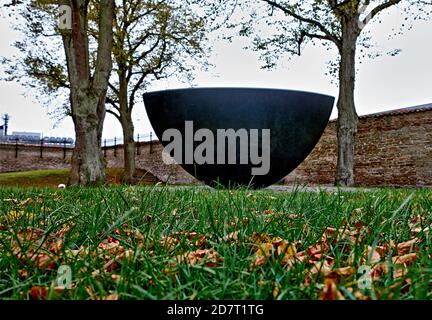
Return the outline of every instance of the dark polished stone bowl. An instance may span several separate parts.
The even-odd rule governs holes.
[[[182,135],[183,141],[180,160],[176,159],[186,171],[208,185],[232,187],[239,185],[246,185],[256,188],[265,187],[278,182],[286,176],[300,164],[310,153],[320,138],[328,122],[334,103],[334,97],[320,94],[298,91],[274,89],[248,88],[191,88],[144,93],[144,101],[148,116],[155,132],[162,144],[166,147],[171,141],[162,141],[163,132],[168,129],[177,129]],[[250,162],[246,164],[240,164],[239,158],[240,152],[240,142],[236,145],[237,164],[198,164],[194,161],[190,164],[181,163],[193,143],[193,151],[201,142],[185,141],[185,121],[193,121],[193,132],[203,128],[209,129],[217,137],[217,129],[232,129],[236,130],[245,129],[251,134],[251,129],[259,129],[261,134],[263,129],[270,129],[270,165],[268,173],[264,175],[252,175],[252,168],[258,166]],[[260,134],[259,147],[259,152],[263,151],[261,147],[262,136]],[[217,149],[215,140],[215,154]]]

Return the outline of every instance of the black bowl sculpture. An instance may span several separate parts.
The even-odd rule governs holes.
[[[313,93],[288,90],[252,88],[190,88],[144,93],[144,101],[148,116],[156,134],[169,155],[188,172],[199,180],[211,186],[221,186],[230,187],[245,185],[255,188],[261,188],[277,183],[298,166],[311,152],[321,136],[328,122],[334,103],[334,97]]]

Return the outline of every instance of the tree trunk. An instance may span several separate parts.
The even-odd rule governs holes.
[[[94,113],[94,106],[98,104],[98,99],[89,97],[84,94],[82,97],[72,97],[72,105],[80,104],[80,107],[72,115],[75,127],[76,138],[76,142],[71,161],[72,168],[70,174],[69,184],[74,185],[78,184],[82,185],[101,184],[105,182],[105,162],[101,148],[101,136],[105,113],[104,104]]]
[[[125,113],[127,114],[121,116],[122,127],[123,131],[124,143],[124,169],[123,182],[129,184],[133,183],[135,171],[135,153],[136,151],[134,137],[134,128],[130,112]]]
[[[338,149],[337,169],[335,181],[335,185],[348,186],[354,186],[354,176],[355,137],[357,130],[358,117],[356,112],[354,99],[355,81],[355,66],[356,44],[358,36],[360,32],[356,18],[342,23],[342,45],[340,51],[341,58],[339,70],[339,96],[337,105],[338,111],[337,127]]]
[[[120,121],[122,126],[124,143],[124,173],[122,178],[123,182],[129,184],[133,183],[135,171],[135,151],[134,132],[134,128],[132,118],[132,106],[129,105],[128,96],[128,83],[126,73],[126,66],[119,64],[119,70],[118,74],[119,78],[119,107]]]
[[[105,164],[101,149],[101,139],[103,124],[105,116],[105,103],[108,81],[112,68],[112,60],[111,55],[112,47],[114,8],[114,0],[100,0],[98,45],[95,69],[92,76],[90,69],[87,28],[88,0],[62,0],[58,3],[70,6],[72,10],[72,30],[62,32],[63,42],[66,56],[70,86],[70,97],[72,116],[76,134],[76,143],[72,158],[69,185],[85,185],[100,184],[105,182]]]

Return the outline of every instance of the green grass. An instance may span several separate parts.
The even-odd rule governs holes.
[[[42,170],[38,170],[4,173],[0,173],[0,187],[45,187],[52,187],[56,188],[59,184],[67,184],[69,176],[69,169],[46,169]],[[107,182],[111,184],[119,184],[121,180],[123,169],[121,168],[109,168],[106,170]]]
[[[301,262],[288,269],[277,259],[272,259],[254,269],[250,267],[258,249],[253,239],[257,234],[269,238],[280,237],[290,243],[296,243],[297,251],[303,251],[319,242],[326,227],[342,228],[360,222],[367,226],[363,242],[349,244],[345,241],[331,241],[328,253],[334,260],[334,268],[351,266],[357,269],[363,264],[362,255],[368,246],[382,246],[392,241],[397,244],[414,238],[409,223],[410,217],[418,215],[422,217],[422,228],[432,223],[432,190],[377,189],[369,192],[327,193],[252,191],[245,190],[217,191],[198,189],[175,190],[162,187],[132,187],[113,186],[90,189],[74,188],[60,190],[29,188],[0,188],[0,299],[29,299],[32,286],[52,288],[56,282],[58,265],[67,265],[72,268],[74,288],[56,294],[49,289],[48,299],[89,299],[89,290],[96,296],[106,296],[115,292],[122,299],[319,299],[327,279],[321,272],[308,277],[309,264]],[[432,274],[431,241],[426,230],[418,232],[417,257],[407,268],[407,273],[401,278],[393,278],[392,271],[374,280],[372,289],[361,293],[371,299],[432,299],[431,278]],[[42,252],[51,235],[59,231],[65,223],[73,228],[64,236],[62,249],[51,254],[56,264],[53,269],[37,266],[37,261],[20,257],[18,252]],[[213,265],[205,261],[194,264],[176,261],[175,257],[198,249],[214,249],[223,260]],[[130,250],[129,258],[118,259],[115,265],[106,266],[111,258],[108,253],[96,248],[105,240],[116,241],[126,250]],[[355,275],[338,279],[337,287],[346,299],[354,299],[358,284]],[[22,231],[30,229],[40,231],[38,239],[30,239],[28,233],[25,237]],[[172,246],[161,240],[170,235],[179,242]],[[382,257],[384,262],[396,254],[393,248],[388,255]],[[237,239],[230,241],[226,236],[238,231]],[[10,213],[23,211],[22,216],[12,217]],[[199,235],[205,236],[205,243],[200,242]],[[197,237],[186,234],[193,231],[197,233]],[[143,238],[133,235],[138,230]]]
[[[0,173],[0,186],[16,186],[27,187],[31,186],[36,187],[46,187],[44,186],[56,187],[60,184],[67,184],[69,169],[50,169],[48,170],[39,170],[18,172],[4,173]]]

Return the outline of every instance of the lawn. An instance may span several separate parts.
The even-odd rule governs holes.
[[[0,173],[0,187],[56,187],[60,184],[67,184],[69,175],[69,169],[45,169],[43,170],[37,170],[16,172],[4,173]],[[120,184],[123,171],[123,168],[107,168],[106,171],[107,182],[111,184]],[[146,180],[146,172],[142,170],[137,170],[138,174],[141,175],[141,179],[145,184]]]
[[[432,221],[432,190],[379,189],[366,192],[290,192],[235,190],[221,191],[191,188],[176,189],[159,186],[150,186],[52,189],[22,188],[0,188],[0,299],[432,299],[432,263],[429,230]]]

